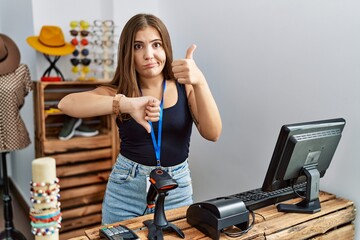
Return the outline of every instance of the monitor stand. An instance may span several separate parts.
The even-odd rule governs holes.
[[[305,175],[307,180],[306,187],[306,198],[302,201],[296,204],[278,204],[277,207],[278,211],[282,212],[295,213],[306,213],[310,214],[315,213],[320,211],[321,209],[319,198],[319,190],[320,174],[316,167],[316,165],[311,165],[313,166],[307,166],[303,168],[303,171]]]

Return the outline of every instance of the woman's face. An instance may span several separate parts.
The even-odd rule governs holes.
[[[159,32],[155,28],[151,27],[146,27],[146,28],[137,32],[135,36],[134,49],[134,53],[135,67],[139,77],[140,77],[140,80],[151,79],[158,77],[163,81],[163,76],[162,72],[165,65],[166,59],[166,55],[162,43],[163,45]]]

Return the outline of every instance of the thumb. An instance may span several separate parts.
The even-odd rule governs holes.
[[[151,128],[150,124],[146,121],[142,121],[140,124],[145,128],[148,133],[151,133]]]
[[[188,59],[193,59],[193,54],[197,46],[194,44],[193,44],[187,49],[186,56],[185,58]]]

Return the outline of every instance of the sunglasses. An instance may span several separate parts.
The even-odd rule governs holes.
[[[114,35],[114,30],[109,30],[97,29],[93,31],[92,34],[97,37],[105,37],[103,36],[113,37]]]
[[[88,40],[84,38],[85,39],[82,39],[80,40],[80,44],[83,46],[85,46],[89,44],[89,41]],[[75,46],[77,46],[79,43],[78,39],[77,38],[73,38],[71,41],[71,44]]]
[[[96,39],[98,40],[93,41],[93,45],[100,46],[100,47],[104,47],[104,46],[109,48],[114,46],[115,42],[112,40],[102,40]]]
[[[99,20],[94,20],[94,22],[93,22],[95,27],[103,27],[101,26],[108,27],[113,27],[114,25],[114,21],[112,20],[103,20],[105,21]]]
[[[80,26],[81,29],[85,30],[89,29],[90,25],[89,22],[82,20],[80,22],[78,21],[71,21],[70,24],[71,29],[74,29]]]
[[[84,66],[80,69],[78,66],[74,66],[72,69],[72,72],[75,73],[79,73],[80,71],[84,73],[88,73],[90,72],[90,68],[88,66]]]
[[[115,67],[105,66],[98,65],[91,69],[91,73],[92,72],[96,75],[100,75],[105,73],[106,72],[111,74],[112,72],[113,74],[115,69],[113,68]]]
[[[90,32],[86,30],[82,30],[80,31],[74,29],[70,30],[70,35],[74,37],[78,36],[80,32],[80,36],[82,37],[86,37],[88,36]]]
[[[96,58],[95,60],[94,58],[94,63],[98,64],[99,65],[103,64],[106,65],[110,66],[114,64],[114,60],[109,58],[108,59],[104,59]]]
[[[91,61],[91,59],[87,58],[80,59],[76,58],[71,58],[70,60],[72,65],[74,66],[78,66],[76,65],[83,64],[81,65],[86,66],[90,65]]]
[[[76,57],[79,56],[80,53],[82,56],[88,56],[89,54],[89,50],[85,48],[84,48],[80,51],[77,49],[74,50],[72,54]]]

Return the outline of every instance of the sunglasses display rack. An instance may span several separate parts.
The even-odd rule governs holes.
[[[115,28],[113,20],[95,20],[93,23],[91,36],[92,34],[93,59],[93,67],[92,71],[94,75],[93,75],[96,79],[104,81],[109,81],[112,79],[114,72],[114,51],[115,53],[114,30]]]
[[[72,65],[72,73],[75,75],[74,80],[93,80],[89,77],[90,69],[90,65],[92,61],[90,57],[89,43],[90,32],[89,30],[90,26],[89,22],[83,20],[79,21],[70,21],[70,34],[72,37],[71,43],[76,47],[72,54],[73,55],[70,61]]]

